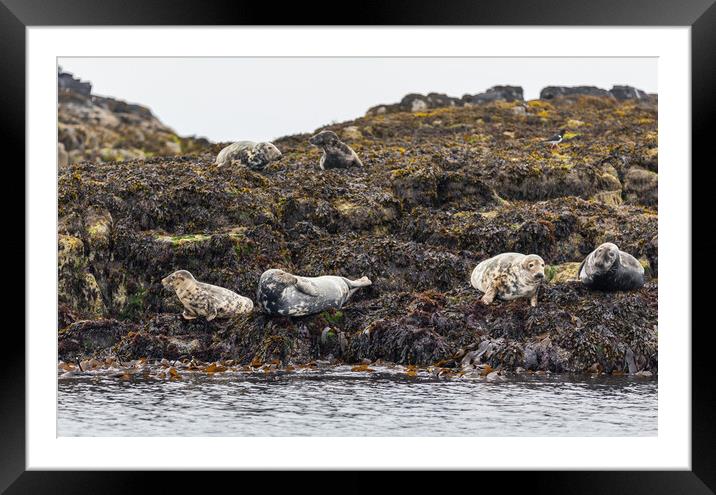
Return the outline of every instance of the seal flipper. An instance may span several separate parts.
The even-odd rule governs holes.
[[[486,305],[488,305],[492,303],[497,294],[497,293],[496,289],[494,285],[491,285],[486,291],[481,299],[481,302]]]
[[[354,289],[365,287],[372,285],[372,281],[366,276],[361,278],[353,281],[345,278],[344,279],[349,287],[349,288]]]
[[[644,269],[637,259],[631,255],[627,253],[620,251],[619,256],[619,260],[622,266],[630,268],[639,272],[643,274],[644,273]]]
[[[304,294],[312,297],[316,297],[320,294],[317,289],[313,283],[307,280],[303,280],[297,277],[296,278],[296,282],[295,284],[297,289]]]
[[[577,276],[576,279],[581,281],[582,280],[581,275],[582,271],[589,256],[589,255],[586,256],[582,262],[579,267],[577,272]]]
[[[207,321],[211,321],[217,317],[218,313],[218,309],[215,304],[211,300],[207,300],[207,308],[206,306],[207,314],[206,319]]]

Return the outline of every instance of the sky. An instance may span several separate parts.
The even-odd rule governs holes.
[[[551,85],[569,86],[588,85],[609,89],[614,85],[630,85],[651,93],[657,93],[657,58],[647,58],[314,58],[241,57],[237,58],[85,58],[61,58],[57,61],[63,69],[92,84],[94,93],[148,106],[161,121],[183,136],[196,135],[218,142],[246,140],[269,141],[285,135],[310,132],[326,124],[354,119],[364,115],[367,109],[378,104],[397,103],[405,94],[437,92],[459,97],[465,94],[477,94],[496,84],[523,86],[525,99],[536,99],[543,87]]]

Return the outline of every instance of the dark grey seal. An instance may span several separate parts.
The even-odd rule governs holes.
[[[309,143],[322,149],[323,154],[320,160],[319,165],[322,170],[338,168],[347,168],[353,166],[357,166],[362,167],[363,165],[354,150],[340,140],[334,132],[325,130],[320,132],[309,139]]]
[[[216,158],[215,164],[219,167],[232,164],[233,162],[237,162],[253,170],[262,170],[271,162],[280,159],[282,154],[272,143],[264,142],[257,143],[249,141],[241,141],[232,144],[222,149],[219,153]]]
[[[595,250],[589,254],[581,264],[578,272],[580,281],[592,289],[604,291],[624,291],[637,289],[643,286],[645,282],[643,266],[631,255],[622,251],[613,243],[603,243]]]
[[[372,282],[365,276],[357,280],[351,280],[338,276],[303,277],[293,275],[279,269],[271,269],[264,272],[260,278],[257,293],[257,303],[267,313],[272,315],[295,316],[301,316],[318,313],[328,309],[340,309],[358,288],[369,286]]]
[[[191,273],[185,270],[179,270],[161,280],[164,288],[173,289],[185,308],[182,316],[186,319],[194,319],[201,315],[209,322],[215,318],[224,318],[238,314],[251,312],[253,308],[253,302],[248,298],[241,296],[230,290],[221,287],[199,282],[195,279]]]

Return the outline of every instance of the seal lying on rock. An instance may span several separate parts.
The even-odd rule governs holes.
[[[262,170],[271,162],[280,159],[282,154],[272,143],[264,142],[257,143],[249,141],[241,141],[232,144],[222,149],[217,156],[215,163],[218,167],[231,164],[235,161],[253,170]]]
[[[260,278],[257,293],[257,301],[267,314],[289,316],[301,316],[318,313],[327,309],[340,309],[358,288],[373,284],[366,276],[356,280],[351,280],[338,276],[303,277],[294,275],[278,269],[271,269],[264,272]]]
[[[320,132],[309,139],[309,143],[322,149],[323,154],[320,160],[319,165],[322,170],[337,168],[347,168],[351,166],[358,166],[362,167],[363,165],[355,152],[349,146],[342,142],[334,132],[325,130]]]
[[[182,316],[188,320],[203,316],[209,321],[217,317],[221,318],[228,317],[238,314],[251,312],[253,308],[253,302],[248,298],[241,296],[230,290],[221,287],[199,282],[187,270],[179,270],[161,280],[164,287],[173,289],[185,308]]]
[[[485,304],[490,304],[497,297],[504,300],[508,300],[525,297],[529,297],[531,306],[536,306],[538,289],[544,278],[544,262],[540,256],[533,254],[527,255],[516,253],[503,253],[479,263],[473,271],[471,277],[471,285],[484,293],[481,301]]]
[[[578,273],[580,281],[590,288],[605,291],[631,290],[641,288],[644,284],[644,267],[631,255],[622,251],[613,243],[603,243],[586,257],[580,266]]]

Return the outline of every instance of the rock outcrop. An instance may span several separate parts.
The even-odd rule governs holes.
[[[614,85],[610,91],[592,86],[577,86],[573,87],[555,86],[544,87],[540,93],[540,99],[547,100],[562,96],[572,96],[579,95],[605,97],[613,97],[619,100],[640,99],[645,99],[650,96],[643,91],[630,86],[618,85]]]
[[[612,96],[610,92],[604,89],[593,86],[577,86],[573,87],[555,86],[549,86],[542,89],[540,93],[540,99],[546,100],[555,98],[559,96],[580,95],[604,97],[608,97]]]
[[[58,72],[58,161],[60,166],[85,160],[102,161],[119,161],[148,158],[154,156],[171,156],[192,153],[205,148],[210,144],[206,139],[191,137],[180,137],[170,128],[165,125],[146,107],[114,99],[91,94],[92,87],[89,82],[84,82],[65,72]]]
[[[523,89],[518,86],[494,86],[483,93],[472,95],[464,95],[462,99],[465,102],[471,104],[476,104],[494,101],[507,101],[505,102],[519,101],[523,100]]]
[[[388,113],[401,112],[418,112],[431,109],[451,107],[460,107],[468,105],[481,104],[494,101],[503,101],[510,102],[523,100],[523,91],[521,87],[517,86],[495,86],[482,93],[473,95],[467,94],[460,98],[454,97],[439,93],[430,93],[426,95],[414,93],[406,95],[398,104],[385,104],[372,107],[366,112],[368,116]]]
[[[459,98],[439,93],[430,93],[426,95],[412,93],[405,96],[399,103],[377,105],[367,110],[366,117],[398,112],[421,112],[432,109],[478,105],[496,101],[511,102],[524,101],[523,90],[520,86],[499,85],[490,88],[484,92],[472,95],[466,94]],[[629,86],[614,85],[611,90],[607,90],[593,86],[577,86],[573,87],[559,86],[549,86],[542,89],[540,93],[540,100],[551,100],[558,97],[592,96],[622,100],[650,100],[655,99],[655,95],[649,95],[643,91]],[[522,114],[522,107],[515,107],[515,113]]]
[[[501,99],[470,106],[456,104],[412,112],[383,113],[325,127],[339,134],[361,156],[366,168],[318,171],[319,152],[307,143],[308,133],[275,140],[284,157],[261,173],[235,167],[216,169],[212,153],[108,163],[84,161],[59,170],[60,313],[58,317],[60,358],[94,357],[232,360],[241,363],[299,364],[321,359],[352,363],[377,360],[452,368],[485,364],[506,370],[636,372],[657,370],[657,201],[658,157],[656,108],[633,99],[584,95],[546,100],[509,102]],[[199,279],[253,298],[260,273],[272,267],[307,276],[333,274],[351,277],[369,276],[373,285],[357,293],[343,309],[294,319],[253,314],[222,321],[182,321],[180,302],[161,286],[160,279],[180,267],[189,270]],[[546,260],[549,282],[541,292],[536,309],[519,300],[484,306],[469,284],[470,272],[479,261],[504,250],[539,254]],[[598,244],[609,240],[635,256],[646,266],[650,282],[636,292],[609,294],[589,291],[573,279],[579,262]],[[564,142],[552,150],[541,141],[559,128],[568,128]]]

